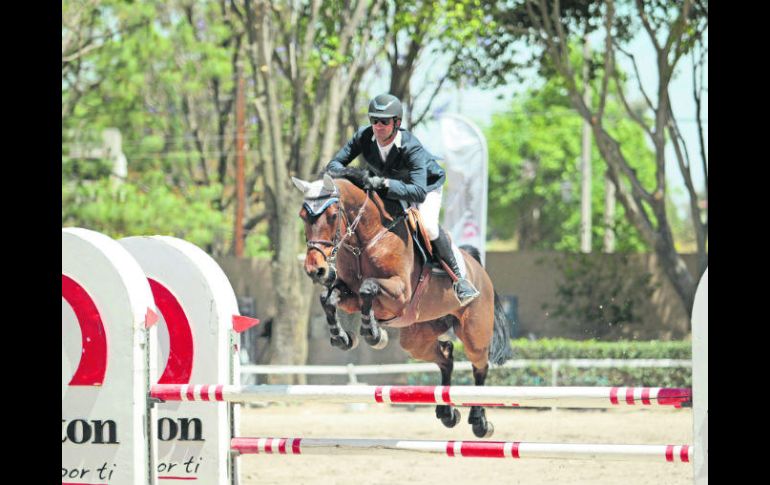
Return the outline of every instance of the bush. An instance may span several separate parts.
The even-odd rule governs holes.
[[[634,326],[638,326],[642,322],[638,311],[654,292],[655,286],[651,284],[652,274],[638,269],[632,262],[629,254],[617,253],[599,260],[587,254],[565,254],[555,260],[556,267],[562,272],[563,280],[557,284],[556,304],[543,304],[543,310],[549,311],[552,317],[558,319],[562,326],[566,335],[577,337],[585,334],[606,340],[621,338],[631,334]]]
[[[593,340],[579,341],[564,339],[545,339],[537,340],[517,339],[511,341],[515,359],[533,360],[548,359],[691,359],[691,341],[660,341],[637,342],[633,341],[599,342]],[[658,368],[579,368],[559,366],[556,386],[633,386],[656,387],[692,387],[692,369],[688,367]],[[501,386],[552,386],[551,365],[545,364],[520,369],[494,368],[489,371],[485,384]],[[441,381],[435,373],[415,373],[408,376],[408,384],[423,385],[435,385]],[[474,385],[471,371],[454,371],[452,385]],[[454,362],[467,361],[461,343],[457,340],[454,344]]]

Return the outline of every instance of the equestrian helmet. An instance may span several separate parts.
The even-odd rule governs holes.
[[[401,119],[403,112],[402,104],[398,98],[390,94],[381,94],[370,100],[368,111],[368,116],[372,118],[394,118]]]

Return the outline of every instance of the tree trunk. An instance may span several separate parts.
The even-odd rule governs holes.
[[[271,268],[273,286],[276,299],[276,314],[273,320],[272,335],[270,342],[271,365],[304,365],[307,357],[307,342],[310,301],[305,290],[309,281],[302,271],[301,263],[298,259],[298,225],[297,208],[301,206],[302,201],[301,194],[286,193],[278,196],[279,200],[275,210],[273,233],[275,242]],[[294,381],[299,382],[291,376],[270,376],[270,383],[288,384]]]
[[[319,160],[322,168],[333,156],[340,147],[336,147],[338,129],[339,125],[340,111],[342,104],[342,93],[340,93],[340,73],[336,72],[333,76],[330,82],[328,98],[328,107],[326,113],[325,126],[322,141]]]
[[[691,312],[694,299],[695,285],[695,280],[676,250],[672,233],[665,214],[665,205],[662,200],[652,207],[656,217],[656,227],[652,227],[652,222],[645,216],[641,201],[636,199],[622,183],[623,178],[617,175],[624,171],[620,168],[630,166],[620,151],[618,143],[599,125],[595,125],[594,133],[600,153],[610,168],[610,174],[614,173],[613,181],[615,185],[617,196],[624,208],[628,220],[634,225],[641,235],[654,249],[657,255],[661,271],[666,275],[674,287],[688,314]]]
[[[662,269],[672,283],[676,291],[683,303],[688,315],[692,312],[696,287],[696,281],[688,270],[686,265],[677,252],[674,243],[673,236],[664,213],[662,217],[656,214],[658,216],[659,236],[654,247],[660,264]],[[661,211],[665,210],[662,204]]]

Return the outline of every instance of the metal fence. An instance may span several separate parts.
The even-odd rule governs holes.
[[[368,375],[401,374],[424,372],[439,372],[438,367],[432,363],[411,363],[407,364],[359,365],[350,364],[342,365],[279,366],[269,365],[241,365],[241,376],[260,375],[348,375],[350,385],[358,383],[358,376]],[[508,361],[500,366],[491,366],[490,368],[507,368],[520,369],[535,366],[551,366],[551,386],[558,386],[558,372],[561,367],[589,368],[671,368],[692,367],[692,361],[683,359],[536,359],[530,360],[521,359]],[[471,363],[467,361],[454,362],[454,371],[471,371]]]

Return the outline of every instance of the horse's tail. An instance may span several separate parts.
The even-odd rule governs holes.
[[[511,325],[504,311],[498,295],[494,290],[494,320],[492,340],[489,351],[489,360],[496,365],[500,365],[513,357],[513,351],[510,342],[510,331]],[[474,246],[468,245],[464,245],[459,248],[464,250],[481,264],[480,253]]]

